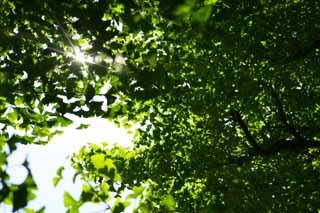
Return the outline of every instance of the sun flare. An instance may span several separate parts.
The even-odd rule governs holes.
[[[73,51],[73,54],[70,56],[72,57],[77,61],[83,64],[89,63],[93,63],[93,57],[87,55],[83,52],[82,52],[80,48],[76,47],[75,47]]]

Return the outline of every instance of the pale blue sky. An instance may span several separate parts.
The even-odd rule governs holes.
[[[33,145],[24,146],[24,145],[19,146],[18,150],[9,158],[9,167],[8,171],[12,176],[11,182],[18,183],[24,180],[26,170],[21,165],[27,155],[34,178],[38,186],[37,199],[29,203],[29,206],[38,209],[45,205],[46,207],[46,213],[56,213],[65,212],[65,209],[63,205],[63,195],[64,191],[69,191],[77,199],[80,195],[81,184],[78,180],[74,185],[72,178],[74,173],[70,165],[69,166],[68,156],[84,145],[89,142],[98,144],[101,142],[115,143],[127,147],[131,146],[132,135],[128,134],[125,129],[118,128],[111,123],[101,118],[81,119],[73,117],[76,121],[71,126],[67,127],[62,135],[55,136],[49,144],[45,146]],[[55,189],[52,184],[52,178],[56,175],[56,171],[61,165],[65,165],[67,169],[65,169],[63,173],[64,178]],[[80,209],[81,213],[100,212],[104,212],[105,206],[103,205],[95,205],[85,205]],[[76,129],[81,122],[91,124],[88,129],[80,130]],[[0,212],[4,213],[11,212],[11,208],[2,205],[0,208]]]

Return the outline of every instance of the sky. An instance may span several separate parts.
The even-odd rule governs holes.
[[[75,183],[71,182],[74,172],[69,163],[68,156],[80,149],[81,147],[89,142],[94,143],[108,142],[109,144],[116,143],[125,147],[132,147],[131,141],[133,136],[128,134],[126,130],[122,128],[118,128],[113,124],[104,119],[98,118],[83,119],[72,117],[74,123],[65,129],[63,134],[55,136],[49,144],[45,146],[37,145],[20,145],[17,150],[8,159],[8,172],[13,183],[22,183],[27,173],[25,168],[21,165],[26,157],[29,161],[32,173],[36,183],[38,185],[37,198],[29,203],[28,207],[39,210],[42,206],[46,206],[45,213],[56,213],[65,212],[63,201],[63,195],[64,191],[68,191],[76,199],[80,197],[82,183],[79,180]],[[94,204],[86,204],[80,208],[80,213],[101,212],[105,212],[105,206]],[[63,173],[63,178],[56,187],[53,186],[52,179],[56,174],[57,169],[62,165],[67,166]],[[0,204],[0,213],[7,213],[11,212],[11,208]],[[90,127],[82,130],[76,129],[81,123],[90,124]]]

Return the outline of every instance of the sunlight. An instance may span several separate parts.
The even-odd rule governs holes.
[[[86,60],[85,56],[83,52],[81,52],[79,48],[75,48],[74,58],[78,61],[82,63],[85,63],[86,61]]]
[[[79,47],[75,47],[72,54],[69,55],[77,61],[83,64],[90,63],[92,64],[94,61],[93,57],[87,55],[83,52],[81,50]]]
[[[63,195],[64,191],[70,192],[72,196],[78,200],[80,198],[82,183],[80,179],[73,180],[75,173],[69,161],[71,155],[78,152],[81,147],[89,143],[100,144],[107,141],[109,146],[116,144],[123,147],[133,149],[132,139],[134,135],[129,133],[126,129],[116,127],[113,123],[101,118],[81,118],[71,114],[65,115],[74,122],[74,123],[64,129],[64,133],[53,138],[51,142],[44,146],[32,144],[26,145],[20,145],[16,151],[8,159],[8,172],[10,175],[10,181],[16,184],[23,182],[27,172],[22,164],[26,158],[29,160],[31,170],[36,182],[38,186],[38,191],[36,192],[37,198],[29,202],[28,207],[39,210],[42,206],[46,206],[45,213],[67,212],[64,206]],[[90,212],[102,212],[101,209],[105,208],[105,204],[97,203],[95,204],[91,203],[82,206],[79,212],[85,213]],[[57,169],[62,165],[66,167],[63,173],[63,178],[55,188],[52,184],[52,180],[56,175]],[[0,212],[12,212],[12,207],[8,206],[0,206]],[[87,129],[81,129],[77,128],[82,124],[91,124]],[[109,202],[114,202],[114,198]],[[3,211],[4,207],[8,209]]]

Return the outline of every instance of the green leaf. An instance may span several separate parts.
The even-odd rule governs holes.
[[[0,153],[0,165],[2,165],[6,162],[7,156],[5,153],[1,152]]]
[[[176,203],[173,196],[172,195],[168,195],[166,196],[161,200],[160,204],[166,207],[168,209],[166,210],[173,211],[174,211],[176,207]]]
[[[60,125],[62,126],[60,127],[66,127],[73,123],[73,121],[67,118],[63,117],[59,117],[58,119],[57,117],[57,124]]]
[[[64,195],[64,205],[66,208],[70,208],[71,207],[77,206],[77,203],[74,199],[69,193],[70,192],[66,192],[65,190]]]
[[[105,192],[103,193],[107,195],[109,192],[110,187],[107,183],[103,182],[102,184],[101,182],[101,188],[102,192]]]
[[[56,187],[62,178],[62,177],[57,176],[59,177],[54,177],[52,180],[54,188],[55,187]]]
[[[24,211],[27,213],[45,213],[45,207],[40,208],[42,209],[36,210],[29,208],[24,208]]]
[[[117,167],[115,166],[112,159],[106,159],[104,163],[108,168],[109,170],[114,169]]]
[[[192,1],[190,0],[186,0],[184,4],[179,5],[176,10],[175,13],[176,16],[184,16],[190,13],[192,9]]]
[[[77,208],[72,208],[70,209],[69,209],[65,212],[70,213],[79,213],[79,209]]]
[[[112,205],[111,213],[119,213],[123,212],[126,206],[128,206],[129,202],[123,203],[121,199],[119,198],[117,198],[116,201],[115,200],[113,207]]]
[[[90,192],[84,191],[82,191],[81,194],[81,200],[84,202],[92,202],[92,197],[93,199],[94,195],[93,193],[89,191]]]
[[[27,198],[28,192],[28,188],[26,184],[23,184],[18,186],[18,190],[14,191],[13,194],[13,201],[12,206],[13,204],[13,210],[14,212],[20,209],[25,207],[26,206],[28,202]]]
[[[14,104],[19,107],[20,106],[22,106],[24,102],[24,101],[23,97],[18,96],[18,97],[15,98]]]
[[[62,176],[62,172],[63,172],[65,168],[66,167],[62,166],[58,168],[57,173],[56,171],[57,176]]]
[[[87,43],[89,42],[85,39],[82,38],[78,40],[79,45],[82,46],[89,44]]]
[[[35,210],[28,208],[26,208],[24,209],[26,213],[35,213]]]
[[[134,192],[130,194],[126,197],[129,199],[134,198],[134,199],[138,197],[139,195],[140,197],[145,189],[145,187],[143,186],[134,186],[132,190]]]
[[[192,18],[193,22],[203,23],[207,21],[210,17],[212,9],[212,7],[210,6],[206,6],[202,7],[195,12],[193,14]]]
[[[17,113],[15,111],[13,112],[12,112],[7,115],[7,119],[12,123],[15,123],[17,121],[18,117]]]
[[[91,125],[89,124],[82,124],[84,123],[80,124],[80,126],[75,129],[86,129]]]
[[[105,156],[102,154],[96,154],[92,156],[91,157],[91,161],[94,166],[96,169],[100,169],[104,168],[106,164],[105,163]]]
[[[214,5],[219,1],[217,0],[205,0],[205,3],[203,4],[208,5]]]
[[[35,213],[45,213],[45,207],[42,207],[42,208],[36,211]]]

